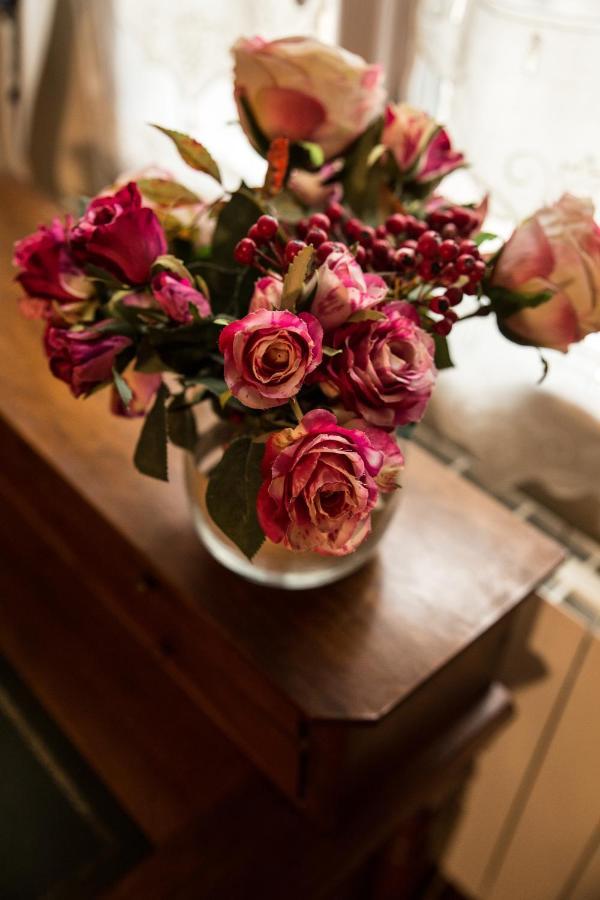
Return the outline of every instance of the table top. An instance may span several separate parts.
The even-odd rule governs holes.
[[[29,188],[0,177],[3,201],[0,213],[2,316],[0,335],[0,414],[16,432],[149,561],[180,603],[210,619],[225,638],[259,674],[304,715],[315,720],[375,721],[391,710],[532,591],[562,559],[559,546],[413,444],[409,450],[402,501],[376,558],[358,573],[334,585],[314,591],[287,592],[249,584],[218,565],[203,548],[195,534],[184,491],[181,451],[171,452],[169,485],[144,477],[135,471],[131,457],[141,422],[111,416],[106,392],[84,401],[73,399],[65,385],[50,376],[40,346],[41,324],[21,318],[15,300],[18,295],[7,260],[12,242],[52,215],[56,208]]]

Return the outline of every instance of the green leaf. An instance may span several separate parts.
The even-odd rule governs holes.
[[[101,267],[89,263],[84,266],[85,273],[93,280],[101,283],[112,290],[121,290],[124,286],[122,282],[117,279],[114,275]]]
[[[349,317],[348,322],[374,321],[378,321],[387,319],[387,316],[383,313],[374,309],[362,309],[364,310],[359,310]]]
[[[482,231],[476,235],[473,239],[474,243],[478,246],[487,241],[492,240],[496,240],[499,236],[490,232]]]
[[[483,292],[487,295],[498,318],[505,318],[525,308],[534,308],[548,301],[554,294],[554,290],[546,290],[530,294],[510,290],[502,286],[485,284]]]
[[[281,309],[295,310],[297,301],[300,297],[313,255],[314,251],[312,246],[306,245],[296,256],[292,262],[284,278],[281,302]]]
[[[333,357],[338,355],[342,353],[342,349],[337,349],[323,345],[322,349],[323,355],[329,357]]]
[[[183,375],[193,377],[200,371],[210,358],[210,354],[214,353],[218,346],[219,329],[208,319],[204,319],[198,322],[173,328],[163,328],[149,329],[147,335],[150,346],[162,361],[164,365]]]
[[[218,325],[225,326],[236,320],[232,316],[224,314],[221,314],[213,319],[214,324]]]
[[[446,336],[435,334],[433,336],[435,344],[435,364],[437,369],[440,370],[454,366],[449,350],[448,342]]]
[[[134,462],[137,469],[142,473],[164,481],[168,481],[167,444],[167,419],[165,403],[169,395],[169,391],[165,385],[161,384],[152,407],[145,420],[139,437],[134,456]]]
[[[218,526],[239,548],[250,559],[257,553],[265,537],[258,521],[256,506],[258,493],[262,482],[261,463],[264,452],[264,445],[253,443],[249,437],[242,437],[232,442],[226,450],[221,460],[211,473],[206,494],[206,501],[209,513]]]
[[[169,254],[165,254],[157,257],[152,265],[153,270],[156,268],[160,268],[172,272],[180,277],[188,279],[193,284],[193,279],[191,274],[182,262],[174,256]]]
[[[211,261],[203,262],[197,261],[189,264],[194,274],[201,274],[208,287],[213,314],[218,318],[222,315],[231,316],[233,320],[244,316],[248,310],[255,282],[260,275],[256,270],[248,267],[238,268],[216,264]]]
[[[137,182],[138,187],[144,197],[152,202],[162,206],[172,206],[193,204],[200,203],[200,199],[195,193],[184,186],[172,180],[159,178],[150,178],[148,179],[139,179]]]
[[[217,263],[230,266],[235,266],[233,254],[235,246],[242,238],[246,236],[249,229],[257,220],[263,212],[263,208],[247,190],[241,189],[233,194],[228,202],[224,204],[219,214],[214,234],[212,248],[212,259]]]
[[[115,386],[121,400],[126,409],[129,405],[133,395],[131,389],[126,381],[114,366],[112,372]]]
[[[344,201],[359,215],[366,216],[374,214],[377,209],[380,197],[380,189],[384,179],[384,167],[380,165],[374,165],[371,161],[376,148],[381,144],[381,136],[383,128],[383,118],[380,117],[355,140],[346,153],[346,161],[341,177],[344,189]]]
[[[317,170],[323,166],[325,159],[323,150],[321,146],[313,142],[305,141],[299,141],[298,145],[303,148],[306,152],[311,165]]]
[[[173,141],[182,159],[189,165],[196,170],[201,171],[213,177],[216,181],[221,182],[221,175],[217,164],[210,154],[203,145],[191,137],[178,131],[169,129],[156,124],[151,125],[166,135]]]
[[[195,449],[197,441],[197,434],[196,423],[193,411],[189,406],[179,405],[173,402],[168,409],[167,418],[167,428],[170,441],[177,446],[190,451]]]

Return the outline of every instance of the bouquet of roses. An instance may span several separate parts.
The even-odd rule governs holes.
[[[478,247],[492,236],[481,230],[486,206],[457,206],[436,192],[442,177],[465,163],[445,132],[430,116],[405,104],[386,104],[381,70],[344,51],[296,37],[272,42],[240,40],[235,46],[235,94],[241,122],[251,143],[269,162],[261,187],[241,186],[210,204],[160,171],[115,187],[90,200],[79,219],[57,220],[16,244],[15,255],[24,313],[45,320],[44,347],[51,370],[79,398],[108,386],[114,414],[144,417],[135,454],[137,469],[156,478],[167,478],[167,441],[192,451],[197,440],[194,406],[205,402],[234,428],[234,436],[211,474],[206,504],[215,522],[251,558],[266,538],[287,548],[336,555],[352,553],[366,537],[379,495],[396,490],[404,460],[395,435],[422,419],[439,369],[451,365],[446,337],[462,317],[494,313],[504,334],[518,341],[562,349],[599,327],[600,235],[588,203],[569,196],[523,223],[500,251],[484,256]],[[188,165],[220,182],[219,168],[204,146],[183,134],[162,127]]]

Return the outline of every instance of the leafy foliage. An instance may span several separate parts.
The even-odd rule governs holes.
[[[450,353],[447,339],[444,335],[434,334],[433,336],[435,344],[435,364],[438,370],[440,370],[454,366]]]
[[[163,328],[149,329],[147,337],[151,348],[167,367],[184,376],[196,376],[204,365],[211,362],[218,344],[218,338],[220,330],[211,320],[206,319],[198,322],[173,328]]]
[[[530,294],[520,292],[512,291],[504,287],[495,285],[485,285],[484,292],[488,297],[491,303],[493,309],[499,319],[503,319],[525,308],[534,308],[548,301],[553,295],[553,290],[546,290]]]
[[[383,127],[383,119],[379,118],[353,143],[347,152],[344,168],[341,177],[344,190],[344,200],[352,208],[354,212],[367,218],[375,213],[378,206],[381,187],[385,179],[385,171],[380,162],[371,165],[372,153],[379,144]]]
[[[304,284],[314,252],[312,247],[308,245],[297,254],[284,277],[281,304],[281,309],[295,310],[297,302],[301,296]]]
[[[138,179],[137,184],[141,192],[146,199],[162,206],[170,206],[201,203],[200,199],[195,193],[184,186],[174,181],[168,179],[154,178],[149,179]]]
[[[264,451],[264,445],[255,443],[248,437],[242,437],[233,441],[226,450],[221,460],[211,473],[206,495],[208,511],[215,522],[250,560],[259,549],[264,539],[264,535],[258,521],[256,509],[258,492],[262,481],[260,468]]]
[[[247,233],[249,229],[264,211],[254,195],[250,193],[248,189],[241,188],[231,196],[230,201],[222,207],[218,218],[213,240],[212,251],[212,261],[230,267],[234,265],[233,251],[236,245]]]
[[[182,159],[191,167],[209,175],[219,182],[221,181],[221,175],[217,164],[208,151],[203,145],[191,137],[181,132],[163,127],[155,124],[153,127],[160,131],[171,139],[174,143]]]
[[[167,444],[167,426],[166,401],[169,395],[167,387],[161,384],[152,407],[145,420],[139,437],[134,456],[134,462],[137,469],[142,473],[160,480],[168,481]]]
[[[197,441],[197,432],[195,418],[192,409],[186,400],[185,392],[182,393],[173,398],[168,408],[167,415],[167,425],[168,437],[173,444],[189,451],[194,451]]]

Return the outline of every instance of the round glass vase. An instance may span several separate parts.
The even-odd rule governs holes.
[[[252,582],[293,590],[319,587],[338,580],[357,570],[373,556],[398,504],[400,491],[379,495],[378,503],[372,513],[372,529],[370,534],[354,553],[344,556],[326,556],[312,552],[294,552],[266,539],[252,560],[248,559],[211,519],[206,506],[206,493],[209,473],[220,460],[225,448],[235,433],[229,424],[218,419],[201,432],[195,452],[186,454],[185,473],[187,491],[197,533],[210,554],[225,567]]]

